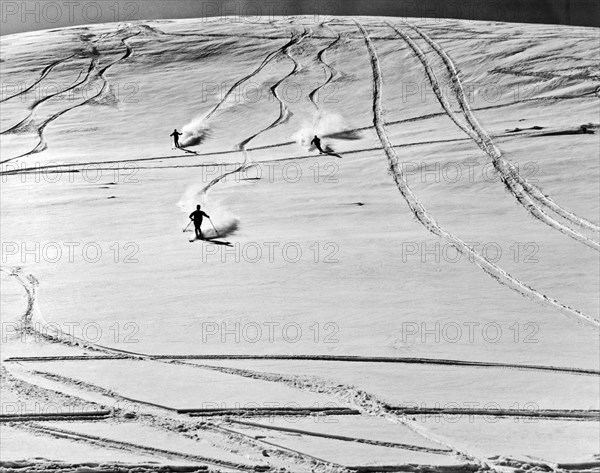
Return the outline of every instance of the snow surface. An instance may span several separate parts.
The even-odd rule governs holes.
[[[600,189],[598,85],[599,31],[592,28],[439,20],[402,22],[392,18],[340,18],[327,23],[301,17],[264,22],[192,19],[85,26],[4,36],[0,39],[2,96],[0,121],[2,280],[2,378],[3,410],[1,461],[44,459],[76,464],[85,460],[145,465],[205,465],[225,471],[269,467],[300,471],[339,471],[358,465],[418,469],[515,471],[533,466],[587,470],[600,467],[598,418],[600,387],[598,215]],[[194,232],[181,232],[199,202],[218,230],[217,243],[188,242]],[[33,406],[49,413],[49,404],[110,411],[102,419],[29,418]],[[429,408],[460,407],[459,418],[393,410],[408,404]],[[256,406],[272,416],[266,425],[303,430],[293,433],[235,423],[264,421]],[[340,156],[320,155],[309,143],[316,133]],[[173,127],[183,132],[188,152],[170,148]],[[319,424],[318,408],[335,408],[338,423]],[[491,409],[499,405],[502,410],[548,410],[539,419]],[[177,412],[211,404],[224,409],[218,414]],[[315,432],[349,439],[314,437]],[[487,415],[471,416],[474,405]],[[387,444],[407,443],[413,450]]]

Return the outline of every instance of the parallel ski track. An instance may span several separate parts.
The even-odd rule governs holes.
[[[233,92],[241,85],[254,77],[259,73],[275,58],[286,51],[290,47],[299,42],[298,38],[292,33],[292,38],[284,45],[268,54],[257,68],[249,74],[236,82],[226,93],[222,98],[205,117],[208,121],[226,101]]]
[[[85,83],[89,78],[96,65],[96,59],[91,60],[83,79],[79,80],[82,73],[81,71],[75,82],[69,87],[55,93],[47,96],[37,101],[32,104],[28,116],[10,128],[1,132],[0,135],[17,132],[22,128],[29,125],[36,111],[38,106],[42,105],[45,102],[57,96],[70,91]]]
[[[466,459],[482,464],[482,461],[462,452],[442,441],[432,437],[418,424],[409,420],[404,416],[395,414],[385,403],[368,393],[353,386],[343,384],[312,376],[294,376],[250,370],[202,365],[179,362],[179,363],[201,369],[205,369],[248,378],[283,384],[299,390],[325,395],[337,398],[343,403],[354,407],[365,415],[383,417],[393,422],[403,424],[426,439],[444,447],[443,450],[449,451]]]
[[[317,86],[309,95],[309,99],[313,104],[318,111],[322,109],[316,101],[316,96],[319,92],[321,90],[335,80],[338,73],[325,59],[326,52],[332,49],[340,42],[342,38],[341,34],[338,34],[336,39],[330,43],[325,47],[317,53],[317,58],[319,62],[323,65],[326,71],[327,78],[325,82]],[[324,24],[320,25],[323,26]]]
[[[226,436],[224,443],[233,442],[239,446],[239,440],[241,439],[253,448],[264,446],[275,447],[277,456],[285,456],[290,461],[321,467],[325,466],[337,468],[342,466],[311,456],[305,453],[263,441],[239,432],[234,432],[222,427],[220,424],[207,421],[206,417],[216,417],[226,415],[247,415],[252,414],[251,409],[243,409],[239,410],[232,409],[221,412],[206,412],[200,425],[204,428]],[[33,371],[32,374],[67,386],[73,386],[84,391],[100,394],[118,402],[131,403],[146,408],[143,415],[161,423],[166,418],[151,412],[157,410],[172,414],[182,414],[188,416],[196,416],[195,409],[178,409],[121,395],[111,390],[64,376],[37,371]],[[310,415],[310,412],[296,412],[292,409],[283,409],[282,412],[268,411],[263,412],[263,415],[281,415],[285,416],[304,415]],[[352,412],[348,409],[340,409],[332,413],[336,415],[359,415],[357,411]],[[169,419],[179,425],[183,421],[178,418]],[[231,434],[238,438],[234,442],[231,438]],[[237,452],[237,448],[233,450],[225,448],[225,450]],[[206,410],[199,409],[198,414]],[[178,430],[174,433],[182,434]],[[172,428],[167,430],[174,432]]]
[[[44,138],[44,130],[49,124],[68,112],[88,104],[92,102],[103,95],[109,84],[104,75],[109,68],[126,59],[133,53],[133,49],[127,44],[127,40],[140,34],[139,30],[138,32],[130,35],[121,39],[122,44],[125,46],[126,50],[122,57],[104,67],[98,70],[97,77],[103,81],[103,85],[99,92],[85,101],[60,111],[56,113],[47,119],[38,127],[37,132],[39,139],[38,144],[31,150],[18,156],[7,159],[0,162],[2,164],[38,153],[39,153],[47,149],[47,144]]]
[[[468,104],[461,84],[455,69],[448,68],[456,95],[469,126],[461,121],[453,111],[448,101],[441,90],[440,84],[431,66],[424,53],[416,43],[403,31],[389,24],[391,28],[406,41],[424,67],[430,83],[438,100],[452,121],[474,141],[490,158],[502,181],[507,189],[531,215],[549,226],[595,250],[600,251],[600,244],[590,239],[555,220],[534,203],[532,197],[543,203],[542,198],[538,195],[543,195],[540,191],[529,184],[512,164],[505,160],[500,151],[494,143],[489,135],[480,125],[472,113]],[[436,52],[441,56],[446,53],[438,48]],[[585,222],[581,221],[579,225],[584,226]],[[544,199],[548,200],[544,195]]]
[[[84,420],[88,421],[99,420],[105,420],[111,416],[111,411],[105,410],[101,410],[97,411],[87,411],[47,413],[12,414],[0,414],[0,423],[13,422],[48,421],[65,421],[75,420],[79,421]]]
[[[456,66],[443,48],[419,28],[410,24],[406,24],[412,29],[436,51],[445,65],[450,76],[455,93],[465,117],[474,131],[479,136],[479,143],[482,148],[492,159],[494,164],[498,163],[497,168],[499,172],[504,172],[507,180],[513,179],[530,195],[544,205],[562,217],[580,226],[597,232],[600,231],[600,226],[561,207],[539,189],[522,177],[514,167],[504,159],[501,152],[495,145],[491,137],[478,121],[474,115],[466,97]],[[390,25],[394,30],[400,34],[400,30]]]
[[[269,54],[261,66],[251,74],[240,81],[233,86],[228,93],[232,92],[234,88],[258,73],[266,63],[265,61],[271,61],[276,55],[284,54],[291,59],[294,65],[293,69],[286,75],[270,87],[270,91],[279,103],[279,117],[269,125],[247,138],[237,145],[237,149],[243,153],[244,157],[243,163],[237,168],[229,172],[224,173],[211,181],[200,193],[205,194],[215,185],[230,175],[241,172],[249,168],[254,164],[248,154],[247,145],[258,136],[288,121],[291,116],[291,113],[279,94],[279,87],[289,78],[296,74],[300,69],[299,64],[294,57],[290,55],[289,50],[291,47],[298,44],[312,33],[310,29],[306,29],[301,35],[294,34],[289,42],[277,51]],[[275,56],[270,56],[275,53]]]
[[[407,419],[405,414],[394,413],[394,408],[385,405],[367,393],[357,390],[353,387],[331,383],[325,380],[321,383],[315,383],[315,377],[287,377],[272,373],[263,373],[246,370],[197,365],[181,362],[179,363],[199,368],[210,369],[253,378],[277,382],[283,382],[296,388],[303,389],[313,392],[332,394],[342,398],[346,402],[358,406],[360,412],[364,413],[382,415],[394,422],[404,423],[421,435],[430,440],[442,445],[454,453],[462,456],[470,461],[476,461],[481,464],[481,460],[475,459],[429,436],[421,426],[412,423]],[[52,379],[58,382],[76,384],[80,389],[91,390],[109,396],[113,399],[119,399],[153,407],[177,412],[177,410],[145,401],[125,397],[97,386],[85,385],[78,381],[63,377],[35,371],[39,375]],[[300,461],[316,461],[320,463],[320,459],[294,451],[287,452],[293,456],[297,454]],[[260,440],[248,438],[247,441],[260,444],[268,445],[277,449],[285,451],[289,450],[281,446]],[[32,308],[25,313],[31,313],[35,305],[35,294],[30,296],[31,302],[28,306]],[[142,354],[137,354],[141,362],[152,358]],[[217,430],[227,431],[227,429],[216,427]],[[338,466],[330,463],[320,465]],[[98,349],[106,350],[102,347],[94,346]],[[11,272],[18,273],[18,269]]]
[[[554,299],[547,296],[518,280],[502,269],[489,261],[457,237],[442,228],[438,224],[420,202],[406,181],[400,162],[386,132],[382,118],[382,101],[381,94],[383,83],[379,60],[374,46],[367,32],[360,23],[356,22],[357,26],[363,34],[370,57],[373,71],[373,102],[374,124],[378,135],[387,156],[390,167],[396,185],[415,216],[431,233],[444,239],[461,253],[468,255],[485,272],[500,283],[508,287],[523,296],[559,311],[569,317],[582,320],[596,328],[600,328],[600,321],[578,310],[565,305]]]
[[[409,444],[373,440],[369,439],[330,434],[310,431],[299,429],[268,425],[245,421],[229,419],[230,423],[267,430],[272,430],[276,431],[294,433],[302,435],[322,438],[367,444],[371,445],[402,449],[412,451],[417,451],[429,453],[447,455],[453,452],[449,449],[443,449],[423,447]]]
[[[49,169],[72,168],[65,172],[72,172],[76,166],[94,166],[104,164],[110,164],[167,160],[188,159],[189,156],[176,155],[174,156],[164,156],[145,158],[137,158],[118,160],[112,160],[85,162],[80,162],[68,164],[60,164],[0,171],[0,175],[7,175],[41,171]],[[586,98],[593,96],[589,94],[573,96],[561,96],[539,97],[521,100],[504,104],[494,105],[472,109],[477,111],[502,108],[523,103],[545,101],[551,102],[563,100],[578,99]],[[439,112],[411,118],[386,122],[383,126],[392,126],[446,116],[447,112]],[[265,145],[248,149],[247,151],[257,151],[296,144],[294,141],[290,141],[271,145]],[[238,153],[240,150],[228,150],[205,153],[197,153],[196,156],[209,156],[226,155]],[[458,139],[418,142],[413,145],[426,144],[433,144],[439,142],[466,141],[472,138],[456,138]],[[371,125],[348,130],[354,132],[365,131],[375,128]],[[506,134],[496,135],[496,137],[511,137],[517,135],[512,134]],[[378,147],[358,151],[359,152],[366,151],[379,150],[383,148]],[[399,147],[410,146],[411,144],[404,145],[395,145],[394,148]],[[356,151],[345,151],[345,154],[356,152]],[[211,167],[214,163],[205,165]]]
[[[264,438],[258,438],[252,435],[222,426],[221,424],[215,427],[221,431],[221,432],[251,441],[251,442],[261,444],[267,447],[275,448],[278,454],[282,452],[288,456],[291,457],[297,462],[298,460],[304,464],[310,464],[312,467],[321,468],[325,467],[327,473],[351,473],[352,470],[339,464],[331,462],[309,454],[265,440]]]
[[[170,450],[155,448],[131,442],[120,441],[98,436],[78,433],[65,429],[45,426],[37,424],[30,424],[23,428],[26,430],[58,438],[64,438],[70,440],[81,441],[106,448],[112,448],[116,449],[162,456],[162,457],[189,460],[219,467],[229,468],[246,472],[251,471],[265,471],[269,469],[269,466],[247,465],[206,457],[199,455],[194,455]]]
[[[9,271],[5,268],[0,268],[4,272],[17,278],[27,292],[28,298],[28,307],[22,318],[28,329],[33,330],[53,342],[59,341],[75,346],[83,346],[88,349],[111,353],[115,352],[119,354],[128,353],[130,357],[118,356],[107,357],[101,356],[95,358],[104,359],[115,359],[132,358],[141,361],[149,361],[153,359],[143,354],[113,349],[79,339],[63,332],[58,329],[57,338],[50,337],[42,332],[38,332],[31,324],[31,319],[36,308],[36,291],[37,281],[31,274],[24,278],[20,268],[13,268]],[[62,376],[38,371],[31,373],[61,384],[76,386],[79,389],[100,394],[124,402],[129,402],[148,407],[174,413],[179,413],[178,409],[121,395],[105,388]],[[310,463],[317,467],[325,467],[334,468],[334,471],[348,471],[338,465],[324,461],[303,453],[253,438],[247,438],[242,434],[236,435],[255,446],[262,444],[277,448],[277,454],[291,457],[294,462]],[[213,430],[230,435],[231,434],[217,425],[212,425]],[[43,325],[48,325],[39,313]],[[283,415],[291,415],[295,413],[286,411]],[[27,284],[31,279],[35,284]],[[238,468],[244,471],[250,471],[243,468]],[[229,412],[230,416],[237,412]]]
[[[15,357],[4,360],[6,362],[38,362],[71,361],[118,360],[137,358],[141,357],[154,360],[257,360],[276,361],[308,361],[331,362],[364,363],[382,363],[428,365],[456,367],[501,369],[563,373],[573,375],[600,376],[600,370],[553,366],[471,361],[465,360],[427,358],[360,356],[328,355],[155,355],[129,352],[131,355],[95,356],[57,356],[35,357]]]
[[[1,172],[0,175],[16,175],[42,173],[77,173],[89,166],[95,171],[108,170],[116,171],[114,167],[101,167],[100,164],[129,164],[139,162],[169,160],[188,158],[185,156],[175,156],[177,157],[155,158],[146,158],[127,160],[111,161],[113,162],[82,163],[59,165],[51,165],[28,168],[24,168]],[[142,166],[136,165],[134,170],[170,169],[193,168],[206,168],[225,165],[229,167],[230,163],[200,163],[194,162],[193,164]],[[279,158],[268,160],[262,160],[252,161],[256,164],[264,164],[277,162],[292,161],[320,158],[327,159],[330,155],[321,155],[309,154]],[[396,149],[411,147],[429,145],[443,143],[448,143],[469,141],[469,138],[459,138],[457,139],[439,140],[409,143],[394,145]],[[357,154],[383,150],[383,147],[372,147],[368,148],[361,148],[348,151],[344,151],[344,155]],[[280,146],[287,146],[287,144],[270,145],[253,148],[248,148],[248,152],[257,150],[274,148]],[[228,151],[212,153],[198,154],[200,156],[212,156],[218,154],[230,154],[237,153],[240,151],[237,150],[233,151]],[[234,171],[232,172],[238,172],[239,168]],[[124,169],[133,169],[133,167]]]
[[[62,63],[67,61],[76,55],[71,55],[67,57],[56,61],[55,61],[44,68],[41,73],[38,79],[32,83],[29,87],[13,95],[6,98],[0,100],[0,103],[2,103],[24,94],[26,93],[37,85],[58,65]]]
[[[31,284],[31,286],[30,287],[27,283],[23,282],[23,286],[27,292],[28,296],[28,308],[26,314],[23,319],[25,319],[29,318],[29,322],[31,319],[31,313],[33,309],[35,301],[35,284]],[[365,41],[367,41],[367,45],[370,40],[366,34],[366,33],[362,27],[362,26],[357,24],[365,36]],[[17,275],[17,272],[13,270],[14,271],[8,273],[14,276],[17,276],[17,280],[18,279],[22,280],[24,278],[20,275]],[[102,443],[105,439],[99,438],[95,438],[94,436],[88,436],[88,440],[95,441],[99,439]],[[280,116],[272,126],[278,126],[275,124],[279,124],[281,123],[277,123],[281,120],[286,118],[284,116],[282,119],[282,114],[280,114]],[[389,145],[386,149],[385,143],[382,143],[387,152],[390,150]],[[148,355],[144,355],[136,354],[132,353],[132,355],[137,356],[141,356],[145,357]],[[208,367],[208,366],[204,368],[211,369],[216,369],[221,370],[221,369],[213,367]],[[65,435],[71,435],[74,433],[67,431],[66,431]],[[174,451],[175,455],[182,455],[179,453]],[[30,278],[33,278],[33,282],[36,279],[34,278],[30,274]],[[425,211],[424,213],[423,211],[423,215],[428,216]],[[62,432],[53,432],[56,434],[60,434]],[[379,128],[376,123],[376,129],[377,127],[379,133]],[[131,445],[137,447],[136,443]],[[112,65],[112,64],[106,67],[105,69],[106,69]],[[379,75],[379,81],[381,81],[381,77]],[[244,371],[242,370],[233,370],[236,371]],[[101,349],[106,348],[104,347],[100,347]],[[232,370],[230,369],[222,369],[225,370]],[[377,117],[376,116],[375,121],[377,121]],[[375,58],[375,61],[377,61],[377,58]],[[286,107],[283,105],[282,103],[282,107]],[[266,128],[270,130],[270,127]],[[434,232],[434,233],[439,235],[438,233]],[[278,382],[282,382],[279,379]],[[373,62],[373,57],[372,59],[372,64]],[[297,65],[296,61],[294,61],[296,64]],[[381,123],[378,124],[381,126]],[[234,373],[237,374],[241,374],[239,373]],[[126,40],[122,40],[123,42]],[[124,57],[120,59],[124,59]],[[3,271],[5,271],[3,267]],[[246,369],[246,373],[248,373]],[[277,375],[275,376],[279,376],[281,375]],[[255,376],[251,376],[249,377],[253,377]],[[142,448],[146,448],[144,447],[142,446]],[[110,439],[106,439],[109,440],[110,442]],[[394,169],[394,167],[391,168]],[[380,116],[379,119],[380,121]],[[124,352],[127,353],[129,352]],[[199,365],[194,365],[197,366]]]

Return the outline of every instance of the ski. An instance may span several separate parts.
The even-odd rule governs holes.
[[[211,239],[195,238],[194,239],[190,239],[189,242],[192,243],[196,241],[202,241],[213,244],[217,245],[226,246],[232,247],[233,245],[228,241]]]

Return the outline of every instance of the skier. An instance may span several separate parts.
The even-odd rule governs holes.
[[[189,218],[194,222],[196,238],[200,239],[204,239],[201,229],[201,225],[204,217],[210,218],[210,216],[201,210],[201,206],[197,204],[196,210],[190,214]]]
[[[176,130],[178,129],[174,129],[174,132],[169,136],[173,137],[174,143],[175,148],[180,148],[179,141],[179,136],[183,135]]]
[[[321,141],[319,137],[316,134],[311,142],[311,145],[314,144],[321,154],[325,154],[326,152],[322,149],[321,145]]]
[[[316,134],[311,142],[311,145],[314,144],[321,154],[326,154],[332,156],[339,157],[337,158],[341,158],[343,157],[336,153],[328,146],[327,146],[323,149],[321,140],[320,139]]]

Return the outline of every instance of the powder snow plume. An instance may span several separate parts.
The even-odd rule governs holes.
[[[196,209],[196,205],[200,204],[203,211],[207,213],[211,217],[210,221],[205,221],[202,226],[206,236],[210,237],[217,236],[226,236],[235,232],[239,227],[239,219],[233,216],[226,210],[213,201],[208,202],[205,186],[201,184],[191,184],[184,192],[177,205],[187,216]],[[214,235],[214,231],[210,222],[214,225],[219,235]]]
[[[354,140],[360,139],[360,135],[357,131],[350,130],[344,119],[340,114],[319,112],[314,115],[313,123],[309,123],[305,122],[302,128],[292,135],[292,139],[301,146],[312,150],[311,142],[315,135],[319,136],[321,139]]]
[[[193,119],[182,128],[182,133],[183,135],[180,140],[181,146],[186,147],[195,146],[200,144],[208,138],[209,134],[209,128],[204,116],[200,116]]]

